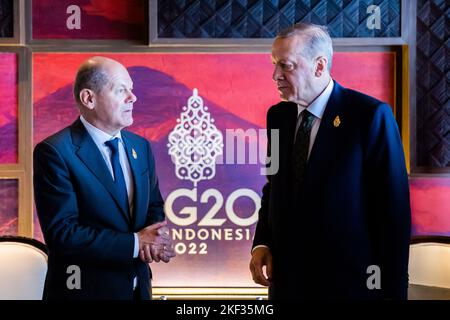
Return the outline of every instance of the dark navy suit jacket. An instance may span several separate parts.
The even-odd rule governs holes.
[[[36,208],[46,244],[49,248],[48,269],[45,285],[44,298],[51,299],[133,299],[133,280],[137,275],[142,298],[149,298],[151,272],[147,264],[137,258],[133,259],[134,239],[133,233],[155,222],[164,220],[163,201],[159,189],[155,168],[154,158],[148,140],[122,129],[122,135],[134,180],[134,211],[131,219],[126,208],[121,207],[112,177],[99,150],[79,119],[70,126],[39,143],[34,150],[34,189]],[[81,288],[69,290],[67,281],[74,283],[69,277],[74,274],[68,267],[72,265],[78,266],[80,271]]]
[[[267,117],[267,129],[279,129],[280,139],[280,165],[278,173],[268,177],[268,181],[263,190],[262,202],[253,245],[267,245],[273,254],[273,285],[270,289],[271,297],[275,299],[319,298],[332,299],[405,299],[407,295],[410,228],[410,213],[409,188],[402,145],[396,122],[388,105],[361,93],[344,88],[336,82],[323,116],[307,165],[302,191],[293,195],[291,184],[292,152],[297,114],[297,104],[282,102],[270,108]],[[381,289],[368,289],[367,283],[376,284],[375,280],[368,278],[375,273],[368,267],[374,265],[379,266],[381,273]],[[339,125],[335,121],[338,116],[340,121]]]

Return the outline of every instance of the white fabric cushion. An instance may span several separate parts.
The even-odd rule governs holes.
[[[42,299],[45,278],[47,270],[47,255],[36,247],[24,243],[14,242],[0,242],[0,299],[5,300],[37,300]]]
[[[434,243],[418,243],[410,246],[409,275],[409,281],[413,284],[445,288],[450,288],[450,244]]]

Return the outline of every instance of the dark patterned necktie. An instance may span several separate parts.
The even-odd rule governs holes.
[[[127,209],[127,213],[129,213],[129,207],[127,190],[123,172],[122,168],[120,164],[118,146],[119,138],[115,138],[104,143],[111,149],[111,162],[114,174],[114,179],[115,183],[122,206]]]
[[[293,151],[293,172],[294,186],[297,188],[301,187],[306,167],[307,161],[310,142],[310,136],[312,125],[315,116],[305,109],[302,113],[303,117],[300,125],[297,131]]]

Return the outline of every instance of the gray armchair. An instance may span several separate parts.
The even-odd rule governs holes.
[[[412,242],[410,248],[409,273],[410,278],[409,300],[446,300],[450,299],[450,237],[438,236],[432,237],[416,237]]]
[[[47,270],[47,249],[45,245],[37,240],[23,237],[11,236],[0,236],[0,300],[38,300],[42,299],[45,278]]]

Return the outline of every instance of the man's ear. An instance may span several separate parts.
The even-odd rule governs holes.
[[[92,90],[88,89],[82,89],[79,94],[80,95],[79,97],[82,104],[84,106],[91,110],[95,107],[95,94]]]
[[[328,62],[327,58],[322,56],[318,56],[320,57],[317,57],[315,65],[315,76],[318,77],[322,76],[323,73],[326,72],[327,68]]]

